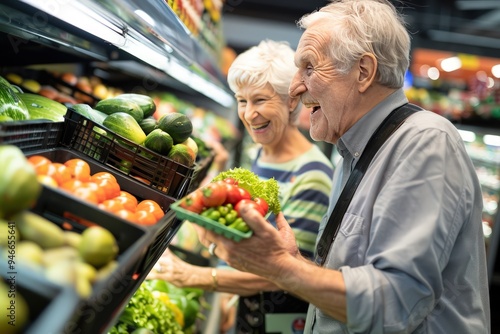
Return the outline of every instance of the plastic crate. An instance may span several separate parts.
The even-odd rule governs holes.
[[[181,198],[186,194],[193,179],[194,167],[189,167],[176,162],[162,155],[158,154],[111,131],[69,108],[65,116],[65,123],[62,140],[62,145],[68,147],[129,176],[143,179],[152,188],[176,198]]]
[[[200,187],[202,181],[206,177],[215,157],[215,155],[212,150],[208,156],[196,162],[195,165],[192,180],[187,190],[186,194],[191,192]]]
[[[176,200],[144,184],[117,172],[113,169],[97,162],[84,155],[66,148],[60,148],[36,151],[27,155],[42,155],[55,162],[63,162],[73,158],[79,158],[86,161],[90,166],[92,173],[104,171],[111,172],[117,178],[120,188],[136,196],[138,200],[147,199],[155,200],[167,213],[154,226],[141,226],[128,222],[89,203],[84,202],[59,189],[45,187],[41,195],[44,199],[42,204],[38,203],[34,211],[42,212],[45,217],[61,224],[70,217],[76,217],[76,221],[99,221],[102,226],[109,229],[115,236],[119,242],[120,249],[127,249],[123,258],[119,256],[119,265],[116,272],[109,281],[95,287],[95,291],[80,312],[80,321],[78,325],[83,333],[101,333],[120,312],[166,248],[177,231],[179,223],[169,205]],[[76,231],[83,230],[87,226],[71,221]]]
[[[99,172],[110,172],[116,177],[121,189],[133,194],[139,200],[149,199],[157,202],[166,214],[153,226],[148,226],[134,225],[148,232],[150,235],[151,244],[148,248],[148,254],[152,249],[156,249],[169,234],[176,232],[175,220],[174,213],[170,209],[170,205],[177,200],[159,191],[152,189],[142,182],[130,178],[125,175],[118,173],[113,169],[94,161],[88,157],[66,148],[54,148],[56,149],[42,150],[34,152],[27,155],[42,155],[54,162],[58,162],[63,163],[69,159],[78,158],[84,160],[89,164],[92,174]],[[101,211],[98,207],[89,203],[84,204]],[[53,189],[54,192],[62,192],[62,190]],[[160,251],[164,251],[165,247]],[[147,262],[147,255],[145,260]],[[69,194],[63,193],[69,196]]]
[[[4,122],[0,123],[0,144],[9,144],[17,146],[24,152],[28,152],[40,149],[52,148],[58,146],[63,132],[64,122],[55,122],[44,120],[28,120],[24,121]]]
[[[16,298],[20,295],[25,299],[28,305],[29,315],[28,322],[21,333],[28,334],[51,333],[73,333],[74,328],[77,323],[77,315],[78,311],[82,305],[82,299],[79,297],[74,289],[55,284],[49,281],[42,276],[36,274],[33,270],[29,270],[25,267],[20,267],[15,269],[14,274],[6,267],[5,261],[1,267],[1,279],[7,284],[10,290],[10,282],[15,283],[15,288],[11,290],[15,293]],[[8,318],[3,318],[2,321],[8,321]],[[14,277],[14,282],[9,280]],[[2,296],[3,299],[9,296]],[[5,315],[4,311],[1,315]],[[57,317],[53,316],[57,313]]]

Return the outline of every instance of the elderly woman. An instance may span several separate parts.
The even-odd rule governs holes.
[[[260,146],[250,169],[262,179],[275,178],[280,186],[280,202],[284,216],[291,225],[300,250],[305,257],[312,258],[320,221],[327,211],[329,194],[331,190],[333,171],[332,163],[322,152],[301,133],[298,127],[298,119],[302,106],[298,98],[291,98],[288,94],[290,83],[297,69],[294,63],[294,52],[286,43],[267,40],[239,55],[229,68],[228,83],[236,97],[239,117],[253,141]],[[161,273],[150,272],[149,278],[159,278],[164,279],[180,287],[195,287],[243,296],[239,303],[237,322],[237,332],[248,333],[265,333],[265,327],[273,326],[273,315],[290,313],[301,314],[286,324],[288,331],[294,319],[298,328],[303,322],[302,316],[307,312],[307,304],[291,295],[279,290],[267,280],[255,275],[220,266],[216,269],[193,266],[183,262],[179,259],[167,253],[159,260],[164,268]],[[267,219],[271,224],[275,224],[276,217],[272,215]]]

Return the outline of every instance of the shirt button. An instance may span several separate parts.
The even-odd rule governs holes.
[[[360,155],[360,153],[359,152],[355,152],[354,155],[354,157],[359,157]]]

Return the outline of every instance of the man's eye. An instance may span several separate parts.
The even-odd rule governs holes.
[[[312,65],[308,65],[306,68],[306,74],[308,75],[312,74],[313,70],[314,72],[314,67]]]

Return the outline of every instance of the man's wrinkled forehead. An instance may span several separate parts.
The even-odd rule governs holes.
[[[311,57],[311,53],[323,52],[327,50],[331,40],[325,25],[319,24],[314,24],[305,30],[302,35],[300,39],[297,47],[297,51],[295,55],[295,62],[297,66],[306,62],[309,57]]]

